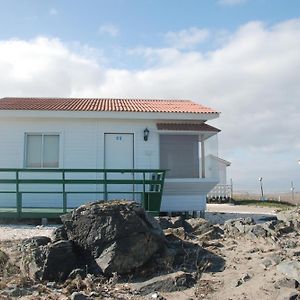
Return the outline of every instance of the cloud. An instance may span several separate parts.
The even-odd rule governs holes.
[[[41,37],[29,41],[17,40],[0,41],[0,97],[13,95],[20,96],[44,96],[46,97],[51,95],[59,97],[70,96],[74,96],[80,93],[97,93],[97,87],[101,85],[101,80],[103,80],[103,73],[100,66],[95,59],[85,57],[87,50],[84,48],[81,54],[77,54],[70,50],[60,40]]]
[[[54,8],[51,8],[49,11],[49,15],[52,16],[57,16],[58,15],[58,11]]]
[[[0,96],[123,97],[146,98],[189,98],[214,108],[222,112],[219,120],[210,123],[222,129],[219,138],[220,156],[232,162],[229,177],[233,178],[235,189],[251,189],[259,191],[258,177],[263,177],[266,191],[290,189],[290,180],[298,181],[300,177],[299,159],[300,97],[300,18],[268,26],[260,22],[252,22],[245,24],[227,36],[225,40],[215,49],[207,52],[195,51],[182,51],[177,48],[136,48],[124,54],[124,58],[131,60],[129,54],[147,61],[143,67],[132,69],[107,67],[94,58],[93,52],[87,52],[84,56],[70,48],[60,40],[42,37],[31,40],[16,40],[0,41]]]
[[[181,49],[188,48],[192,48],[196,46],[207,39],[209,35],[209,31],[206,29],[202,29],[194,27],[190,27],[192,28],[182,30],[177,32],[171,31],[167,32],[165,35],[165,39],[169,45],[173,46],[172,47]]]
[[[249,0],[219,0],[218,3],[218,4],[226,6],[232,6],[241,4],[246,2]]]
[[[119,35],[120,31],[119,33],[119,29],[116,25],[110,24],[106,24],[101,26],[100,25],[98,32],[100,33],[98,34],[105,35],[110,35],[111,37],[115,37]]]

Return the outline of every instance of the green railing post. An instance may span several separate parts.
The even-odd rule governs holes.
[[[107,184],[107,172],[105,169],[104,174],[104,200],[107,201],[108,199]]]
[[[67,195],[65,187],[65,172],[63,169],[62,173],[63,187],[63,212],[66,213],[67,211]]]
[[[146,193],[145,182],[145,172],[143,172],[143,201],[142,199],[144,208],[145,208],[145,203],[146,199],[145,198],[146,194],[145,191]]]
[[[16,209],[17,207],[17,212],[18,218],[21,218],[22,208],[22,195],[19,188],[19,172],[20,171],[16,170],[16,197],[17,205]]]

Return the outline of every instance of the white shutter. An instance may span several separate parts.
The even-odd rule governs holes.
[[[57,135],[44,135],[43,146],[43,167],[48,168],[58,168],[59,166],[59,136]]]
[[[39,135],[27,135],[26,148],[26,167],[33,168],[38,168],[42,167],[42,136],[41,134]]]

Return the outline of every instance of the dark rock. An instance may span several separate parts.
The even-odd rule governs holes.
[[[51,243],[51,239],[49,237],[45,236],[34,236],[34,237],[26,239],[22,242],[22,245],[24,245],[28,244],[33,245],[38,247],[39,246],[44,246],[50,243]]]
[[[0,274],[4,271],[4,267],[5,267],[9,259],[9,257],[6,253],[1,250],[0,251]]]
[[[274,227],[276,228],[274,229],[278,236],[284,235],[290,233],[294,231],[294,227],[293,222],[289,221],[287,222],[279,221]]]
[[[83,280],[86,277],[87,273],[84,269],[79,268],[77,269],[72,270],[70,274],[69,273],[69,277],[70,279],[74,279],[78,276],[80,276]]]
[[[58,281],[65,280],[71,271],[77,268],[79,260],[74,251],[72,242],[68,241],[59,241],[52,244],[49,243],[50,238],[42,237],[33,237],[35,238],[28,239],[23,242],[21,246],[22,255],[20,264],[21,270],[28,277],[35,280],[41,280]]]
[[[71,296],[71,300],[86,300],[90,299],[88,296],[81,292],[73,292]]]
[[[186,235],[186,232],[184,228],[183,227],[180,227],[176,228],[169,228],[164,230],[164,233],[168,241],[173,240],[175,239],[171,236],[174,236],[181,239],[185,239]]]
[[[21,254],[20,268],[22,273],[30,278],[34,280],[41,279],[45,260],[46,260],[48,248],[49,248],[48,244],[51,240],[47,237],[35,237],[24,240],[21,245],[21,250],[22,256]]]
[[[253,229],[253,225],[255,224],[252,218],[249,217],[244,219],[243,218],[237,219],[230,219],[224,222],[224,232],[229,235],[232,236],[240,235],[243,234],[248,233]]]
[[[53,232],[52,237],[53,242],[56,242],[62,240],[68,240],[67,234],[65,229],[62,225],[61,227],[59,227]]]
[[[253,275],[251,273],[251,275],[248,273],[246,273],[242,275],[242,277],[232,283],[233,288],[234,287],[238,287],[244,283],[248,281],[252,278]]]
[[[54,243],[49,247],[46,260],[45,260],[43,268],[43,272],[41,278],[43,280],[58,281],[62,281],[66,279],[69,275],[71,271],[75,269],[78,265],[78,258],[74,252],[73,243],[70,241],[59,241]]]
[[[29,292],[26,288],[17,287],[13,287],[9,289],[5,289],[1,292],[3,293],[8,296],[9,296],[9,298],[3,298],[6,299],[11,299],[10,297],[17,298],[19,298],[30,294],[30,290]]]
[[[262,225],[258,224],[254,225],[249,231],[250,232],[253,234],[257,237],[265,237],[267,236],[267,232],[263,227]]]
[[[170,219],[170,217],[156,217],[155,219],[157,220],[162,230],[164,230],[170,228],[174,228],[173,225],[173,224]]]
[[[144,264],[159,250],[165,246],[166,240],[162,231],[157,221],[134,202],[124,201],[101,201],[84,205],[70,213],[61,217],[65,229],[67,233],[68,239],[72,241],[87,253],[92,256],[96,263],[106,275],[115,272],[122,274],[127,273]]]
[[[212,226],[211,225],[207,220],[200,218],[191,218],[189,219],[185,219],[183,223],[183,226],[187,233],[192,233],[195,235],[201,235],[207,232],[211,229]]]
[[[156,277],[144,282],[140,283],[132,284],[132,288],[138,291],[140,295],[144,296],[149,294],[154,291],[165,292],[171,292],[184,290],[191,287],[196,283],[196,279],[192,274],[188,273],[181,272],[173,273]]]

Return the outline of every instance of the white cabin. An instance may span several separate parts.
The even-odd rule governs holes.
[[[161,208],[161,212],[190,211],[204,211],[206,206],[206,195],[219,182],[218,170],[210,171],[211,155],[216,156],[218,152],[217,134],[220,130],[205,123],[219,117],[219,112],[188,100],[87,99],[63,98],[2,98],[0,102],[0,169],[7,168],[40,169],[46,168],[61,169],[167,169]],[[51,207],[62,201],[59,195],[50,198],[46,195],[43,201],[39,195],[25,194],[23,200],[23,206],[33,207],[40,206]],[[83,196],[78,193],[69,199],[74,207],[88,201],[99,199],[100,195],[92,194]],[[0,196],[0,207],[9,206],[13,200],[9,194]]]

